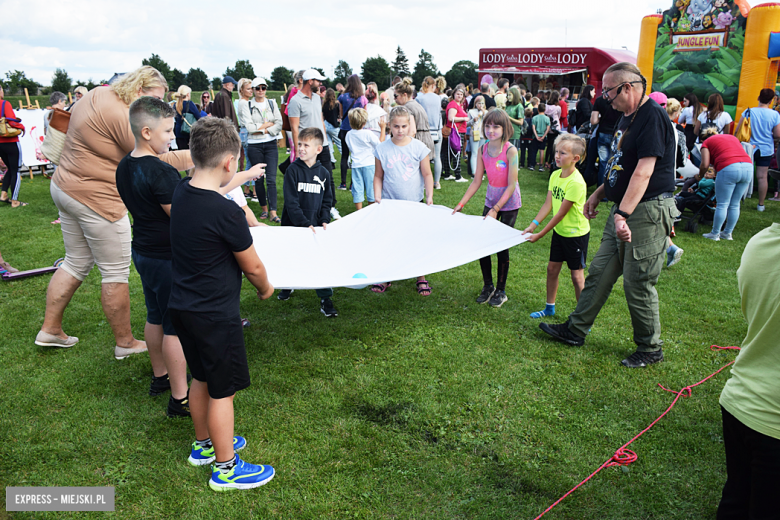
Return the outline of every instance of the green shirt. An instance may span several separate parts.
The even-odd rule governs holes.
[[[696,195],[702,198],[702,199],[706,199],[712,192],[715,186],[715,180],[711,179],[703,178],[697,184]]]
[[[506,112],[508,116],[514,119],[522,121],[524,120],[524,108],[522,104],[512,105],[506,107]],[[522,124],[517,126],[514,122],[512,124],[514,131],[513,135],[510,139],[522,139]]]
[[[542,137],[549,127],[551,123],[550,122],[550,118],[544,114],[541,113],[533,117],[532,122],[533,125],[536,130],[537,137]]]
[[[739,421],[751,429],[775,439],[780,439],[780,341],[780,261],[780,224],[775,223],[754,236],[748,243],[743,253],[737,277],[742,304],[742,311],[748,323],[748,330],[735,363],[731,370],[731,377],[726,383],[720,397],[720,404]]]
[[[563,218],[554,228],[555,232],[564,237],[580,237],[590,232],[589,222],[582,213],[587,197],[587,185],[579,171],[575,169],[572,174],[565,178],[561,178],[562,169],[559,169],[552,174],[549,181],[548,189],[552,195],[552,216],[556,215],[560,209],[563,200],[570,200],[574,204]]]

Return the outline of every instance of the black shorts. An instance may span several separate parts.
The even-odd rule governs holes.
[[[519,209],[514,210],[500,211],[497,215],[497,220],[510,227],[514,228]],[[487,215],[492,208],[485,206],[483,210],[483,217]]]
[[[176,331],[171,322],[168,310],[168,302],[171,290],[172,274],[172,260],[152,258],[144,256],[131,249],[132,258],[141,279],[147,310],[147,323],[154,325],[162,325],[164,334],[171,336],[176,336]]]
[[[762,155],[759,149],[756,149],[754,153],[754,162],[756,166],[761,167],[768,167],[770,164],[773,157],[772,155],[766,156]]]
[[[589,238],[589,233],[578,237],[563,237],[553,230],[553,236],[551,241],[550,262],[566,262],[570,270],[586,269],[586,262]]]
[[[228,319],[222,318],[215,319],[209,314],[169,309],[171,320],[178,334],[190,372],[195,380],[207,383],[209,396],[214,399],[219,399],[232,396],[238,391],[249,387],[250,379],[243,335],[243,329],[240,316]]]

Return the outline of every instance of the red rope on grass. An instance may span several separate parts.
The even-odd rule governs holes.
[[[567,497],[587,482],[604,468],[614,466],[626,466],[636,461],[638,457],[633,451],[627,449],[627,447],[649,430],[672,409],[681,397],[688,397],[692,395],[692,388],[700,385],[718,374],[726,368],[734,363],[733,360],[715,372],[698,382],[694,384],[687,386],[676,392],[666,388],[659,383],[658,386],[664,390],[676,394],[675,398],[666,410],[647,427],[618,449],[611,458],[606,461],[597,469],[546,509],[534,520],[538,520]],[[715,345],[711,345],[710,350],[740,350],[740,347],[732,346],[726,347],[722,347]]]

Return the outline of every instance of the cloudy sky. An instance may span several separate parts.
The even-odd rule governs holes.
[[[258,75],[268,75],[279,64],[295,70],[314,66],[323,68],[329,77],[340,59],[346,60],[357,73],[366,57],[381,55],[392,63],[398,44],[405,51],[412,69],[422,48],[433,55],[435,65],[444,73],[458,60],[478,61],[479,48],[576,46],[637,49],[641,17],[671,6],[672,1],[624,0],[551,0],[495,3],[461,0],[429,0],[401,3],[378,2],[284,1],[229,2],[192,0],[187,2],[95,0],[0,0],[2,19],[0,74],[18,69],[43,85],[50,85],[54,68],[64,68],[73,79],[108,79],[116,72],[126,72],[141,65],[141,60],[156,52],[171,66],[186,72],[192,67],[202,68],[210,77],[220,76],[239,59],[248,59]]]

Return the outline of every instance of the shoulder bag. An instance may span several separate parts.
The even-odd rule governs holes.
[[[9,121],[19,122],[22,120],[13,118],[6,118],[4,108],[6,103],[10,103],[4,100],[0,106],[0,137],[9,138],[16,137],[22,133],[22,130],[17,128],[12,127],[9,123]]]
[[[192,125],[197,121],[195,117],[189,110],[189,105],[190,101],[187,101],[187,105],[183,104],[182,109],[182,113],[180,114],[182,118],[181,132],[188,134],[191,132]],[[186,106],[186,111],[184,110]]]
[[[739,131],[736,136],[739,141],[744,142],[750,142],[752,135],[751,123],[750,116],[750,109],[747,109],[744,115],[744,119],[741,126]]]
[[[40,149],[44,156],[53,164],[59,165],[69,125],[71,114],[72,113],[56,108],[52,112],[48,130]]]

